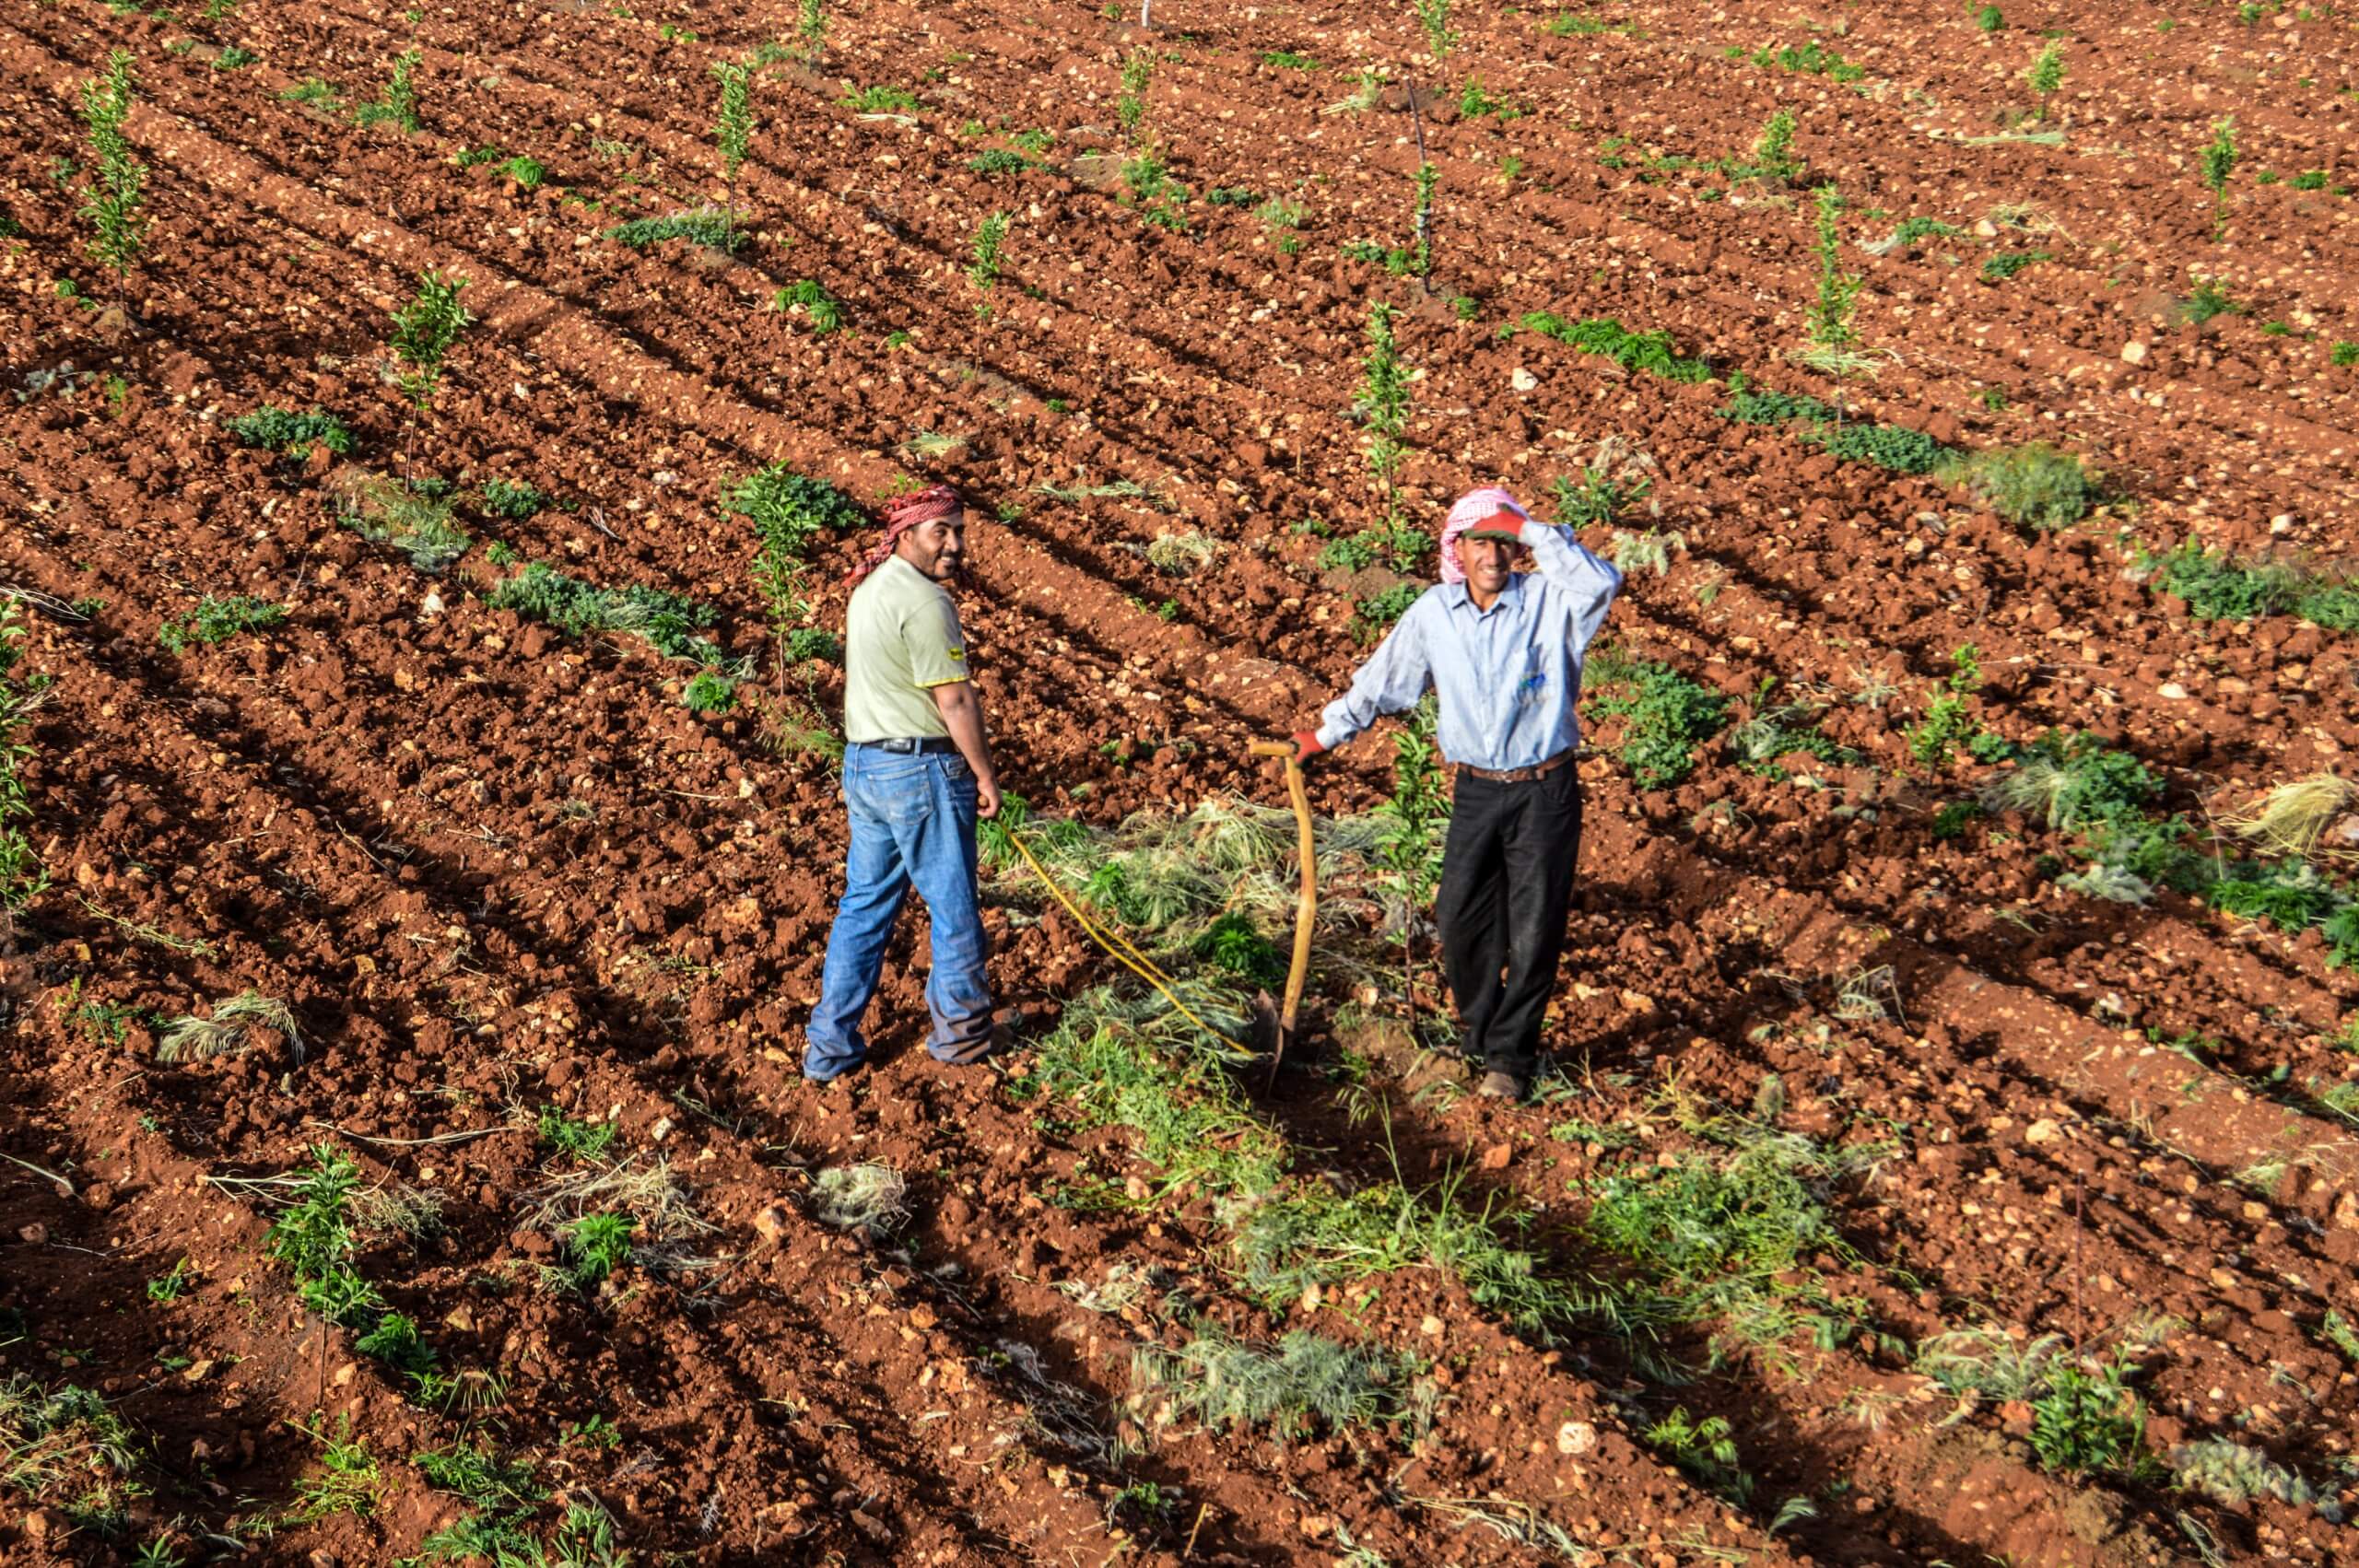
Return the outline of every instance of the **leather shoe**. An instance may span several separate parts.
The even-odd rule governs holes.
[[[1497,1099],[1520,1100],[1525,1091],[1524,1082],[1504,1071],[1487,1071],[1474,1092],[1479,1097]]]

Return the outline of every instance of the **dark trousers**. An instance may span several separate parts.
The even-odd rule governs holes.
[[[1539,779],[1502,784],[1461,772],[1457,779],[1436,911],[1447,978],[1461,1021],[1465,1055],[1527,1082],[1536,1071],[1540,1034],[1561,957],[1578,855],[1582,807],[1581,788],[1570,760]]]

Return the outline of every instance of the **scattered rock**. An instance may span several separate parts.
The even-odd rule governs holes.
[[[1539,384],[1537,377],[1525,368],[1517,367],[1510,373],[1509,381],[1511,389],[1518,392],[1526,392],[1535,390]]]
[[[1558,1452],[1568,1457],[1583,1455],[1595,1449],[1598,1442],[1597,1432],[1592,1424],[1583,1422],[1567,1422],[1559,1428],[1555,1440]]]
[[[1511,1143],[1502,1142],[1486,1148],[1480,1158],[1481,1168],[1490,1171],[1505,1170],[1512,1161],[1514,1151]]]
[[[2118,355],[2125,363],[2134,366],[2144,364],[2150,352],[2149,346],[2143,342],[2134,340],[2125,343]]]
[[[774,1203],[762,1208],[753,1218],[752,1227],[764,1242],[773,1246],[781,1246],[789,1226],[789,1217],[784,1205]]]
[[[45,1223],[33,1222],[20,1227],[17,1233],[19,1240],[29,1245],[40,1246],[47,1242],[49,1234]]]
[[[880,1547],[890,1546],[895,1539],[891,1528],[882,1520],[860,1509],[853,1509],[849,1515],[853,1525]]]
[[[2032,1122],[2025,1129],[2024,1135],[2025,1141],[2036,1145],[2044,1145],[2054,1141],[2061,1135],[2060,1127],[2053,1119],[2042,1118]]]

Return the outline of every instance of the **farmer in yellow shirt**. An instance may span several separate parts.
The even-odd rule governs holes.
[[[845,736],[841,783],[851,829],[845,889],[829,938],[820,999],[807,1028],[803,1072],[825,1083],[864,1063],[866,1048],[859,1024],[879,982],[883,959],[907,891],[914,885],[932,921],[932,965],[926,995],[934,1027],[927,1048],[937,1060],[965,1065],[982,1059],[992,1044],[987,944],[977,901],[977,823],[998,813],[1001,799],[956,606],[945,586],[961,574],[966,552],[964,507],[950,487],[936,486],[901,499],[889,510],[884,538],[857,571],[847,616]]]

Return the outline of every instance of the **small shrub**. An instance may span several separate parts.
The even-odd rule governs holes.
[[[2175,313],[2182,323],[2200,325],[2224,314],[2240,313],[2245,308],[2233,299],[2214,278],[2197,277],[2189,297],[2179,303]]]
[[[593,1163],[601,1161],[620,1129],[615,1122],[604,1120],[591,1121],[572,1118],[555,1106],[546,1106],[539,1112],[534,1129],[539,1142],[554,1152]]]
[[[396,357],[410,369],[400,379],[401,389],[423,410],[428,406],[441,375],[444,359],[464,328],[475,320],[457,298],[470,280],[455,275],[447,278],[430,269],[420,273],[418,291],[410,302],[395,312],[391,345]]]
[[[158,631],[158,642],[168,651],[178,655],[197,645],[218,645],[244,632],[274,628],[285,621],[288,612],[284,606],[243,595],[206,596],[192,610],[165,622]]]
[[[299,463],[308,460],[314,446],[323,446],[336,455],[347,455],[354,447],[352,435],[339,419],[316,406],[300,414],[265,404],[253,412],[232,420],[228,428],[246,446],[282,453]]]
[[[1976,16],[1976,25],[1979,30],[1988,33],[2002,30],[2005,25],[2002,14],[1997,6],[1986,4],[1980,7]]]
[[[968,167],[970,170],[988,176],[1022,173],[1043,166],[1019,152],[1003,148],[989,148],[969,160]]]
[[[93,227],[88,252],[104,266],[126,279],[143,248],[151,220],[144,215],[146,168],[135,159],[122,128],[131,110],[135,85],[131,53],[118,48],[111,53],[105,75],[81,84],[81,112],[96,160],[80,213]]]
[[[377,102],[362,105],[353,112],[355,123],[363,126],[387,123],[396,124],[405,134],[416,134],[423,129],[414,76],[422,59],[421,52],[412,48],[396,58],[383,98]]]
[[[774,307],[781,312],[800,310],[809,323],[814,335],[825,336],[844,325],[844,312],[840,302],[832,298],[816,280],[805,278],[778,289],[773,299]]]
[[[1422,594],[1423,587],[1412,581],[1396,584],[1372,596],[1357,601],[1355,605],[1356,615],[1359,623],[1367,627],[1389,627],[1399,620]]]
[[[2337,340],[2332,345],[2330,351],[2330,362],[2337,368],[2348,368],[2359,365],[2359,341]]]
[[[1978,500],[2014,526],[2048,532],[2066,527],[2086,514],[2093,502],[2095,479],[2077,457],[2059,451],[2041,441],[2016,448],[1981,451],[1964,464],[1963,480]]]
[[[562,1237],[572,1286],[579,1291],[588,1291],[606,1280],[615,1270],[631,1261],[631,1242],[639,1223],[628,1214],[593,1211],[571,1223]]]
[[[2048,1377],[2047,1390],[2032,1400],[2033,1424],[2030,1442],[2043,1469],[2077,1474],[2134,1471],[2143,1457],[2144,1410],[2141,1402],[2124,1387],[2125,1364],[2088,1369],[2072,1365],[2059,1366]]]

